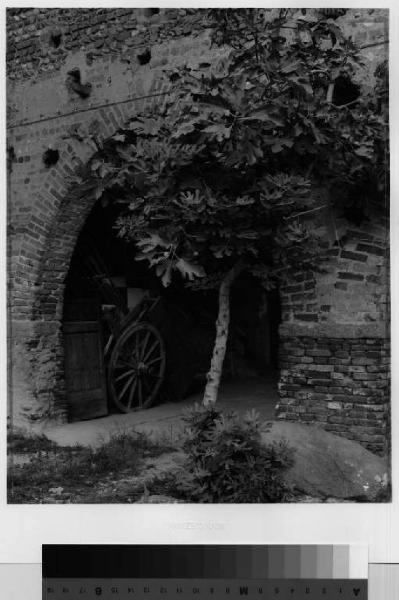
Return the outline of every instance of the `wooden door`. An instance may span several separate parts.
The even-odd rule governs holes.
[[[78,421],[108,415],[106,388],[102,349],[100,325],[99,321],[72,321],[64,323],[65,378],[70,421]]]

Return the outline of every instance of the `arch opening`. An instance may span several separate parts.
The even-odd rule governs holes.
[[[206,378],[213,346],[217,311],[217,290],[191,291],[177,278],[172,286],[164,288],[159,279],[144,261],[135,261],[135,247],[117,237],[114,224],[119,212],[119,206],[111,203],[106,206],[97,203],[89,214],[76,243],[65,284],[62,320],[63,346],[64,350],[63,367],[68,420],[83,420],[118,412],[110,385],[110,357],[117,338],[109,339],[113,334],[116,320],[118,324],[126,314],[134,313],[146,297],[160,299],[156,310],[146,317],[159,331],[165,344],[166,366],[162,384],[151,406],[172,402],[185,401],[194,396],[199,402]],[[233,409],[260,409],[264,403],[268,418],[272,417],[277,399],[278,343],[278,326],[280,322],[280,304],[278,291],[266,292],[254,278],[243,275],[236,281],[231,298],[231,325],[221,387],[223,404],[227,398],[233,398]],[[117,329],[117,336],[123,333],[124,327]]]

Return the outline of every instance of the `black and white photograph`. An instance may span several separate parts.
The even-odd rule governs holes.
[[[389,84],[389,10],[372,8],[132,8],[80,7],[8,8],[6,12],[7,138],[7,500],[9,504],[152,504],[391,503]]]

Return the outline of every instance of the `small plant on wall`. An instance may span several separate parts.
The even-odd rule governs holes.
[[[96,197],[122,201],[124,208],[116,224],[119,237],[135,243],[139,251],[136,259],[148,261],[165,286],[172,285],[175,276],[183,277],[193,287],[218,287],[219,305],[215,341],[203,402],[208,407],[216,402],[228,337],[230,313],[229,300],[231,287],[238,276],[245,270],[260,278],[264,286],[271,289],[279,276],[290,268],[315,269],[321,260],[323,242],[301,223],[301,216],[322,207],[318,190],[325,189],[330,202],[344,205],[348,193],[378,176],[378,167],[383,161],[381,150],[386,131],[384,120],[375,109],[375,97],[363,95],[349,105],[336,106],[328,95],[332,83],[342,77],[351,77],[360,61],[356,48],[342,33],[335,21],[321,14],[287,9],[273,12],[255,9],[205,11],[214,29],[214,41],[221,46],[214,62],[196,66],[183,66],[167,73],[171,87],[165,103],[158,108],[133,116],[126,126],[105,143],[90,165]]]

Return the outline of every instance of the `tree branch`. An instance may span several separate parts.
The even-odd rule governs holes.
[[[358,102],[359,100],[359,98],[354,99],[356,100],[352,100],[352,101],[342,105],[338,105],[334,104],[332,102],[329,104],[335,108],[340,110],[341,109],[345,108]]]
[[[292,219],[307,214],[318,211],[318,210],[322,210],[322,209],[327,207],[328,205],[329,204],[324,204],[317,207],[291,215],[287,217],[282,217],[286,220]]]

